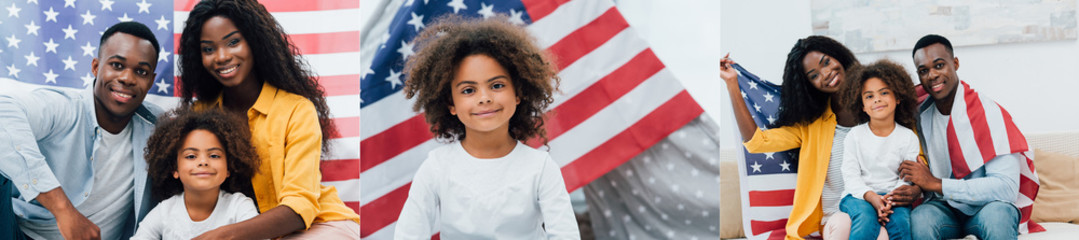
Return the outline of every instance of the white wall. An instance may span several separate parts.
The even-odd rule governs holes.
[[[615,0],[616,6],[630,24],[650,45],[653,51],[665,65],[683,84],[689,93],[702,107],[711,119],[722,119],[722,102],[717,92],[725,87],[719,76],[718,62],[721,57],[720,46],[720,20],[719,13],[720,1],[702,0],[655,1],[647,0]]]
[[[988,94],[1008,110],[1021,130],[1027,133],[1037,133],[1079,130],[1079,41],[1074,40],[1046,42],[955,47],[955,55],[959,58],[960,66],[957,72],[960,78],[969,83],[982,94]],[[759,76],[777,83],[781,82],[782,69],[787,53],[797,40],[811,34],[809,1],[782,0],[778,1],[721,1],[721,52],[731,52],[731,58]],[[720,111],[722,115],[720,132],[722,139],[721,148],[737,148],[736,132],[730,108],[729,98],[724,91],[715,91],[721,96]],[[902,64],[915,79],[910,49],[878,53],[856,54],[863,65],[886,57]]]

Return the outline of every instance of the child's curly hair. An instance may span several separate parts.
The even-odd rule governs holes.
[[[457,117],[450,114],[448,110],[453,104],[450,85],[461,61],[466,57],[479,54],[494,58],[508,73],[520,102],[513,117],[509,121],[509,133],[514,140],[524,141],[537,136],[545,145],[548,141],[544,127],[544,111],[553,101],[552,94],[557,88],[559,81],[556,68],[550,57],[534,43],[533,39],[526,30],[508,22],[506,16],[499,16],[490,20],[461,18],[450,14],[439,19],[433,24],[426,27],[414,40],[421,50],[409,59],[406,65],[407,79],[404,85],[404,91],[407,98],[417,97],[412,111],[423,111],[431,132],[439,139],[448,141],[463,140],[465,136],[465,126]]]
[[[865,81],[871,78],[877,78],[882,80],[889,88],[896,98],[897,104],[894,117],[896,122],[901,125],[910,129],[914,129],[917,112],[917,98],[913,81],[902,66],[889,60],[885,59],[869,65],[854,67],[848,71],[847,78],[844,83],[846,86],[842,88],[841,102],[851,111],[858,113],[858,123],[864,123],[870,121],[869,116],[863,111],[862,91]]]
[[[152,186],[155,202],[163,200],[183,192],[183,186],[181,180],[173,178],[173,172],[177,171],[179,151],[189,133],[195,130],[206,130],[213,133],[224,148],[227,161],[228,170],[230,174],[220,187],[227,192],[241,192],[253,198],[250,180],[257,171],[260,160],[250,141],[250,132],[239,117],[225,113],[215,108],[210,108],[197,111],[189,107],[180,107],[163,115],[149,139],[145,151],[145,158],[148,163],[148,173]]]

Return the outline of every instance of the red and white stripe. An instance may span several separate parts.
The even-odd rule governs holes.
[[[359,46],[360,30],[358,24],[360,20],[359,2],[354,0],[320,0],[310,1],[262,0],[258,1],[265,6],[284,29],[318,77],[318,81],[326,91],[327,102],[340,136],[330,140],[332,151],[324,156],[321,165],[323,185],[336,186],[340,198],[351,208],[359,213],[360,191],[359,171],[360,165],[360,153],[356,146],[360,146],[359,95],[360,68],[354,65],[360,60]],[[171,52],[172,63],[177,66],[180,58],[176,54],[179,47],[180,35],[190,11],[199,0],[176,0],[174,4],[174,17],[170,26],[174,34],[174,47]],[[175,71],[178,83],[180,71]]]
[[[966,82],[961,82],[956,94],[947,131],[949,154],[951,159],[953,174],[958,178],[962,178],[971,172],[980,168],[987,162],[999,155],[1021,153],[1025,158],[1025,162],[1020,164],[1021,170],[1019,193],[1014,203],[1020,210],[1022,214],[1019,231],[1023,233],[1045,231],[1038,223],[1029,222],[1034,200],[1040,187],[1033,163],[1033,154],[1025,137],[1019,130],[1006,110],[987,96],[978,95]]]
[[[556,58],[562,83],[552,109],[556,114],[550,115],[546,123],[551,155],[561,166],[568,190],[577,189],[635,156],[704,112],[628,24],[610,1],[579,0],[575,1],[541,0],[525,0],[524,5],[535,22],[527,27],[539,44]],[[399,92],[360,110],[367,116],[361,127],[361,187],[365,190],[361,200],[361,236],[365,238],[392,239],[394,224],[406,199],[413,174],[430,150],[440,145],[432,137],[422,115],[410,111],[412,103]],[[529,145],[539,148],[542,144],[530,140]]]
[[[785,226],[792,209],[797,175],[793,173],[788,173],[757,175],[748,175],[746,163],[744,154],[738,154],[739,173],[741,194],[742,211],[743,215],[742,220],[746,236],[750,239],[785,239]]]

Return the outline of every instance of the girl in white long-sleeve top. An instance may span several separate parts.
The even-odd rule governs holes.
[[[852,69],[843,95],[845,104],[853,111],[860,111],[858,119],[861,124],[852,128],[845,139],[842,169],[845,196],[840,203],[840,209],[851,217],[850,239],[870,239],[877,238],[883,225],[887,231],[889,238],[895,240],[910,239],[910,206],[894,206],[888,199],[892,191],[904,185],[909,185],[899,175],[899,167],[902,161],[917,161],[920,150],[918,137],[912,130],[916,114],[915,107],[917,100],[912,80],[901,66],[890,61],[882,60],[867,66]]]
[[[408,79],[404,84],[406,97],[415,99],[414,111],[423,111],[432,132],[438,139],[452,144],[432,150],[415,175],[406,201],[396,225],[395,239],[428,239],[438,231],[443,239],[580,239],[579,231],[559,166],[547,152],[537,150],[523,143],[528,140],[533,146],[546,143],[543,114],[550,103],[558,82],[554,65],[524,29],[507,22],[504,17],[487,20],[447,17],[424,29],[414,41],[422,49],[409,59],[406,68]]]

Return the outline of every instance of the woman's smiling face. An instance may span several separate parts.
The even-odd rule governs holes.
[[[820,91],[826,93],[831,94],[837,92],[844,78],[845,72],[845,68],[840,61],[830,56],[818,51],[810,51],[803,59],[802,63],[807,78],[810,84]]]
[[[244,37],[231,20],[222,16],[215,16],[204,22],[200,36],[200,50],[202,54],[202,62],[205,69],[225,87],[235,87],[248,80],[251,74],[254,61],[250,47]]]

